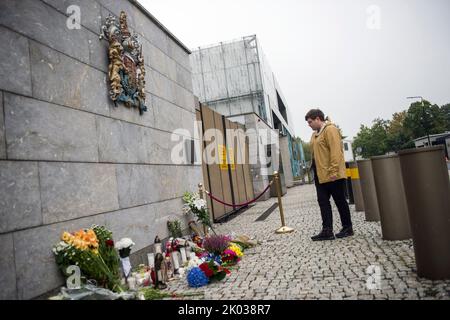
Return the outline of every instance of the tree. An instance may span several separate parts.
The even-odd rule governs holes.
[[[443,113],[443,117],[445,120],[445,131],[450,131],[450,102],[449,104],[444,105],[440,108],[442,115]]]
[[[396,152],[400,150],[415,147],[414,139],[420,138],[429,135],[442,133],[450,130],[450,103],[440,107],[425,100],[412,103],[407,111],[394,113],[390,121],[379,119],[374,120],[371,127],[361,125],[360,130],[356,136],[353,143],[354,151],[360,147],[363,152],[354,154],[367,158],[377,155],[381,155],[390,152]]]
[[[394,113],[391,120],[387,128],[387,138],[386,142],[388,150],[397,152],[400,150],[414,147],[413,139],[409,133],[405,130],[404,125],[404,121],[407,115],[407,111],[403,111],[398,113]]]
[[[358,133],[353,142],[354,151],[361,147],[361,153],[356,152],[354,153],[360,155],[364,158],[369,158],[372,156],[383,155],[388,151],[387,140],[387,133],[388,121],[378,118],[373,121],[371,128],[366,126],[362,125]]]
[[[437,104],[431,105],[429,101],[424,100],[423,102],[418,102],[412,103],[404,120],[404,126],[408,134],[414,139],[420,138],[429,135],[445,132],[448,128],[448,116],[446,113],[448,109],[447,105],[440,108]]]

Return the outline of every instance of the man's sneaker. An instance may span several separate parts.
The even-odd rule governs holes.
[[[352,227],[346,227],[348,228],[343,228],[340,232],[335,235],[338,238],[344,238],[349,237],[354,235],[354,233]]]
[[[333,231],[329,229],[323,229],[318,235],[311,237],[312,241],[322,241],[331,240],[335,240],[335,237]]]

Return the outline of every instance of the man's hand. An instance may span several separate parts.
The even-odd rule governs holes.
[[[334,175],[330,177],[331,181],[333,181],[333,182],[337,180],[337,176],[334,176]]]

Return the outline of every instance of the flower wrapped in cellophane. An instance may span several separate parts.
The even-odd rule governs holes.
[[[61,270],[65,276],[70,276],[67,272],[67,268],[74,265],[80,267],[81,275],[85,280],[95,280],[97,285],[118,292],[123,291],[120,286],[119,265],[119,258],[115,249],[112,237],[112,233],[104,227],[94,226],[89,229],[84,229],[71,233],[66,231],[62,234],[60,242],[54,246],[52,250],[55,255],[57,265]]]
[[[210,216],[208,212],[207,203],[204,199],[201,199],[198,193],[185,192],[183,196],[183,201],[185,202],[184,206],[184,210],[185,214],[190,213],[194,214],[197,218],[198,222],[202,223],[204,227],[211,227],[211,221]]]

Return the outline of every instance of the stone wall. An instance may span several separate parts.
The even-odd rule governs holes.
[[[0,71],[0,175],[0,299],[31,299],[56,288],[63,283],[51,251],[52,245],[57,242],[63,230],[74,230],[96,224],[105,225],[113,231],[116,241],[124,236],[131,237],[136,244],[134,251],[145,250],[153,241],[156,234],[163,238],[169,236],[165,221],[174,217],[183,218],[181,196],[185,190],[194,190],[202,178],[200,165],[173,165],[170,160],[171,148],[177,142],[170,142],[173,129],[183,128],[194,134],[195,110],[188,51],[150,15],[132,1],[106,0],[42,0],[1,0],[0,5]],[[138,111],[121,105],[115,107],[109,97],[107,41],[98,39],[100,28],[109,13],[118,16],[121,10],[127,12],[129,29],[137,32],[143,44],[146,66],[146,84],[148,112],[141,116]],[[78,5],[81,10],[81,29],[70,30],[66,25],[68,17],[66,10],[69,5]]]

